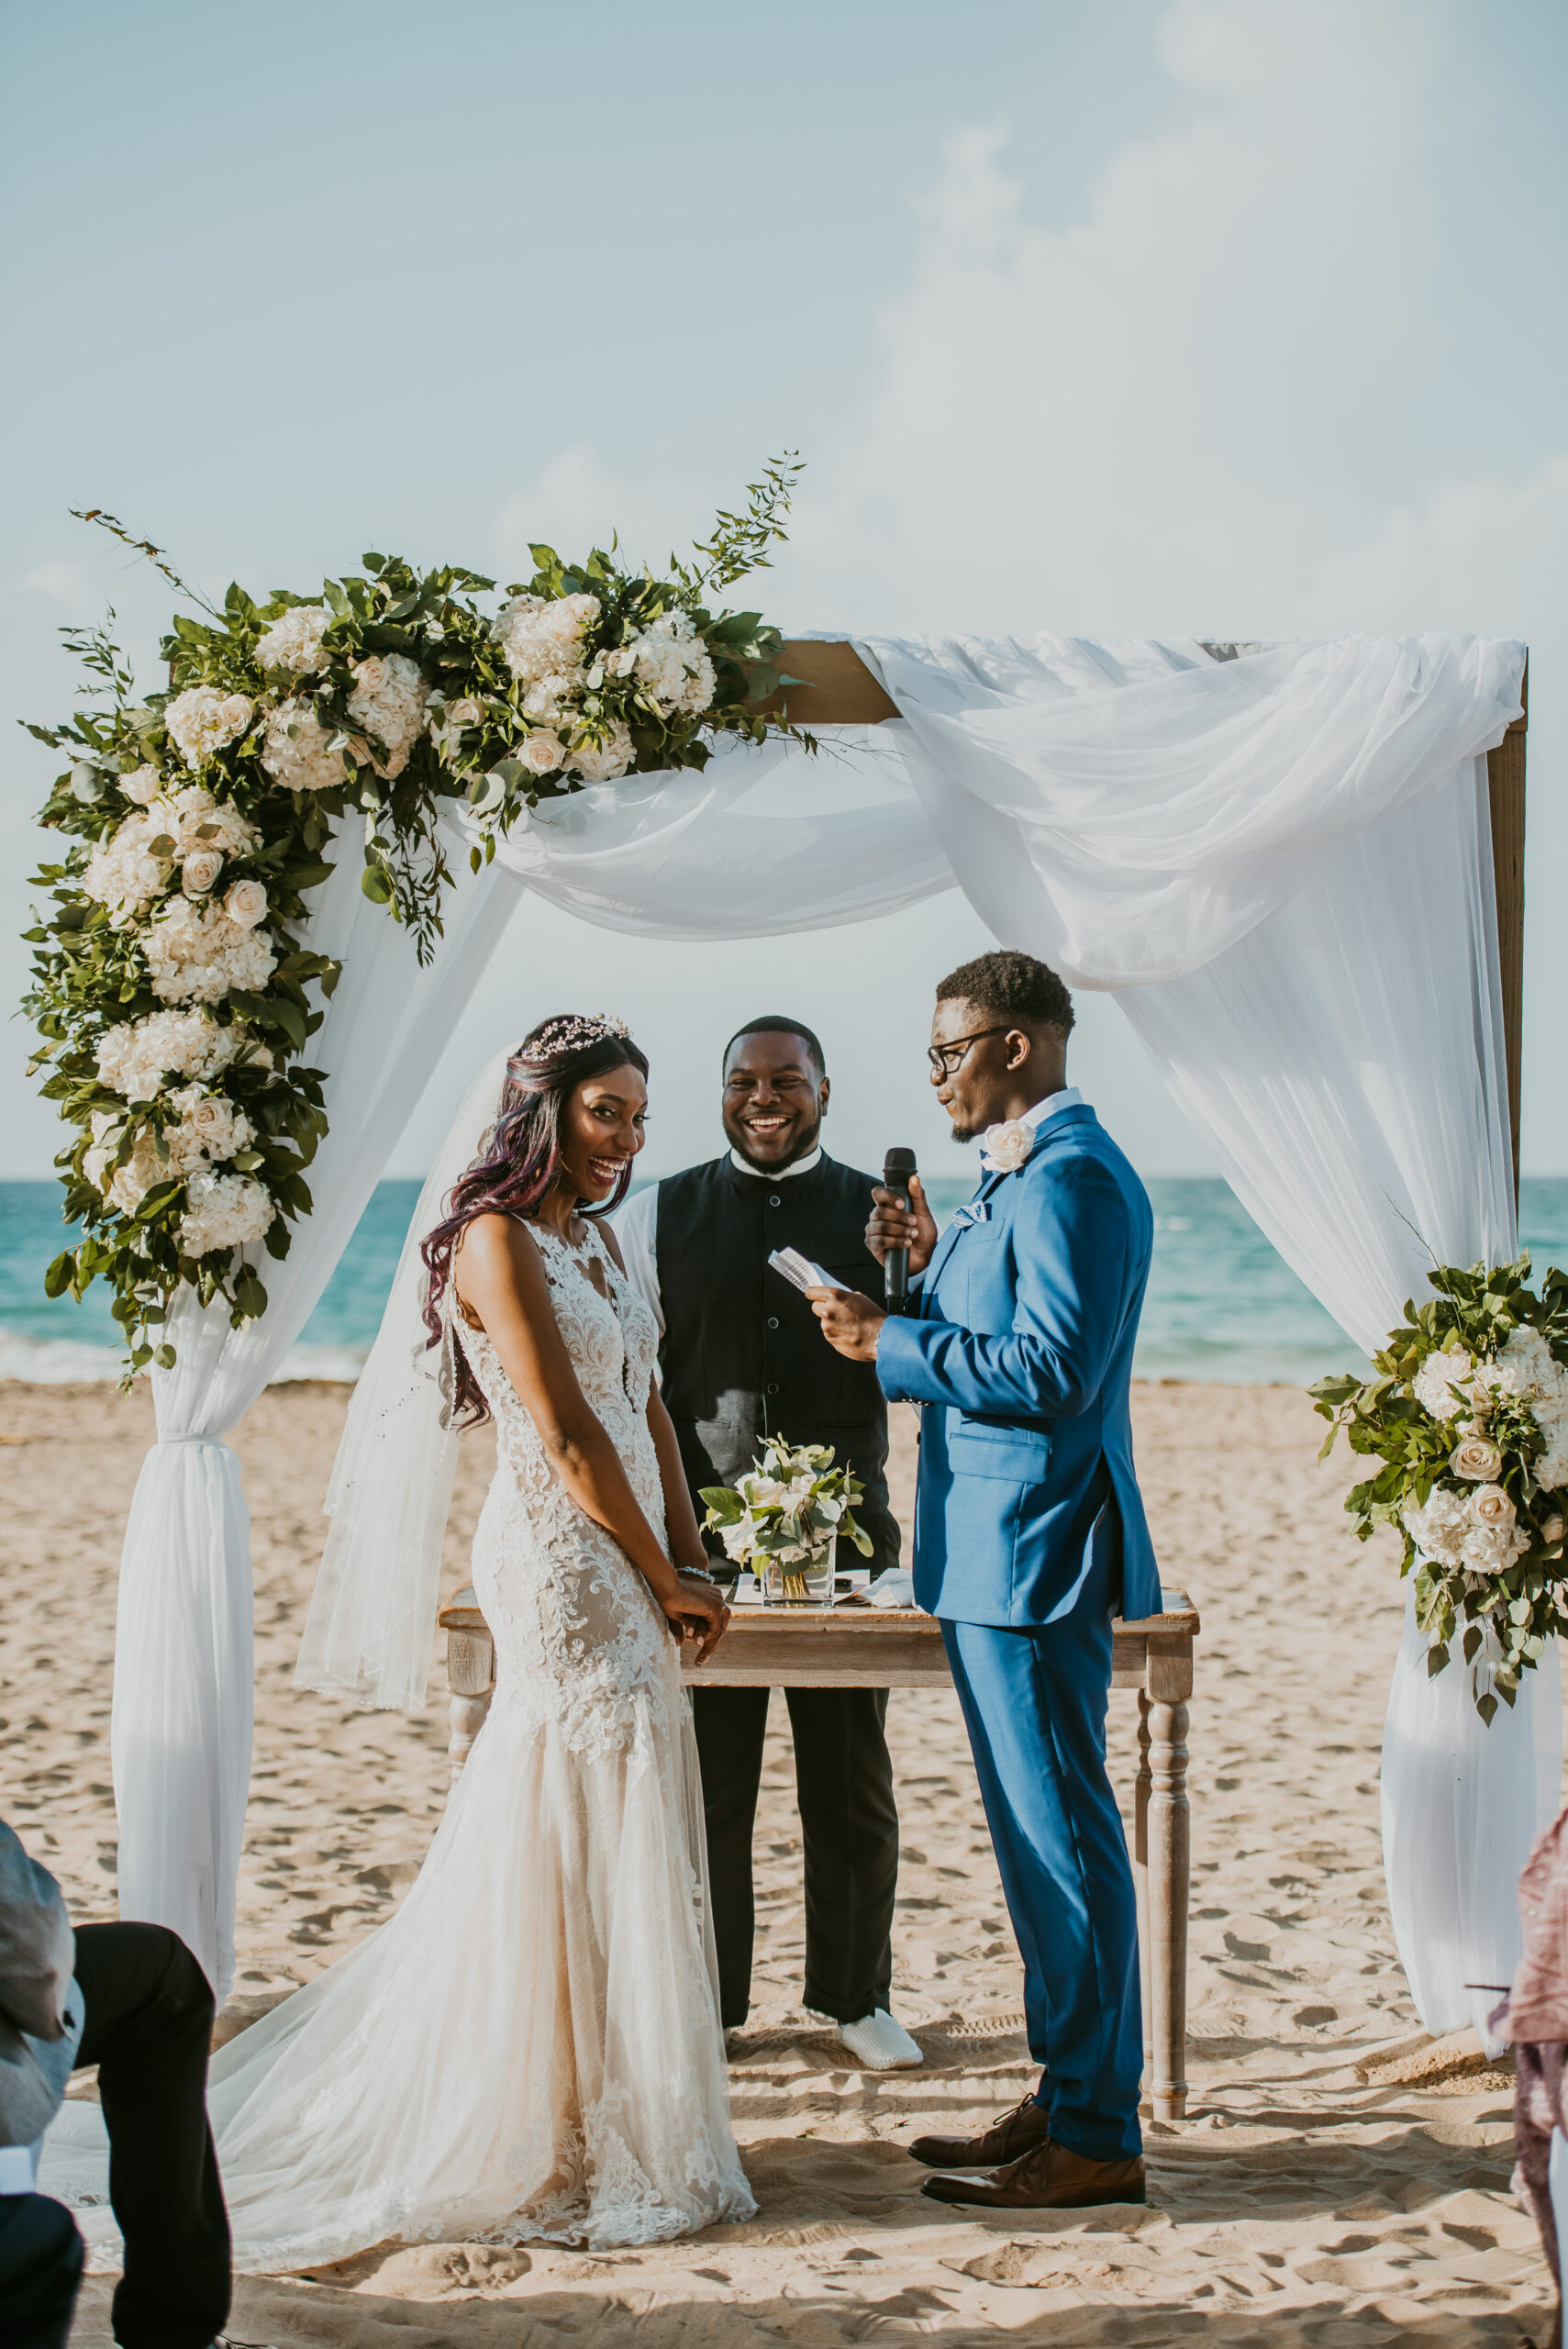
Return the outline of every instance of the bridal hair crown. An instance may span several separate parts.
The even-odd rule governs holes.
[[[605,1014],[584,1017],[563,1017],[549,1022],[524,1048],[528,1059],[532,1063],[566,1056],[609,1039],[629,1040],[629,1029],[625,1021]]]

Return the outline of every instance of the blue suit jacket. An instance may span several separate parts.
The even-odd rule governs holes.
[[[1073,1105],[1043,1123],[1031,1157],[1013,1174],[992,1174],[944,1234],[907,1314],[887,1319],[878,1340],[877,1372],[887,1397],[924,1403],[913,1565],[918,1604],[951,1620],[1012,1627],[1040,1625],[1071,1611],[1090,1562],[1090,1534],[1121,1542],[1122,1611],[1129,1620],[1159,1611],[1161,1585],[1133,1464],[1129,1409],[1132,1355],[1151,1250],[1152,1216],[1141,1182],[1087,1105]]]

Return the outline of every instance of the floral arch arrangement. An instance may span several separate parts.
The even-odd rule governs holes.
[[[51,896],[28,935],[36,952],[27,1007],[42,1040],[30,1065],[78,1133],[60,1156],[66,1217],[84,1232],[48,1270],[48,1294],[81,1296],[95,1278],[107,1280],[129,1352],[128,1374],[175,1358],[161,1330],[178,1288],[228,1304],[236,1326],[267,1307],[254,1250],[287,1255],[291,1221],[312,1208],[305,1174],[325,1133],[323,1074],[304,1059],[341,966],[301,945],[298,931],[355,810],[364,818],[362,890],[410,930],[422,961],[431,955],[450,874],[437,829],[443,802],[466,801],[474,870],[540,801],[633,774],[706,764],[713,737],[808,736],[761,707],[783,683],[780,634],[756,613],[710,609],[710,599],[768,560],[787,518],[797,462],[771,462],[738,513],[720,512],[711,540],[660,579],[598,549],[576,565],[535,544],[535,573],[485,609],[496,583],[454,565],[418,573],[403,559],[366,553],[362,573],[326,582],[315,600],[281,589],[261,603],[232,584],[219,611],[191,592],[154,548],[98,510],[83,514],[147,557],[206,618],[178,613],[162,645],[170,689],[142,696],[108,629],[62,631],[88,671],[83,710],[33,735],[70,756],[40,818],[72,844],[34,877]]]

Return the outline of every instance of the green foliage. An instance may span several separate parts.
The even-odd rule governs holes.
[[[1403,1545],[1401,1574],[1413,1575],[1417,1624],[1427,1640],[1429,1674],[1447,1669],[1456,1640],[1484,1721],[1515,1701],[1523,1673],[1538,1664],[1548,1640],[1568,1630],[1568,1571],[1564,1563],[1564,1407],[1568,1395],[1568,1276],[1553,1267],[1535,1292],[1528,1252],[1506,1266],[1437,1267],[1427,1276],[1435,1294],[1419,1306],[1407,1299],[1403,1321],[1374,1358],[1372,1380],[1338,1374],[1311,1387],[1316,1410],[1330,1423],[1318,1457],[1327,1458],[1342,1429],[1351,1452],[1382,1464],[1347,1494],[1345,1506],[1362,1542],[1385,1525],[1399,1532]],[[1422,1371],[1429,1358],[1459,1349],[1466,1359],[1451,1376]],[[1473,1521],[1482,1493],[1497,1518],[1498,1532],[1477,1531]],[[1485,1461],[1461,1455],[1466,1438],[1492,1448]]]
[[[305,1061],[339,974],[338,964],[300,946],[301,930],[357,815],[363,821],[361,890],[409,930],[421,963],[433,955],[450,874],[439,826],[462,800],[473,871],[495,856],[496,841],[544,802],[584,787],[572,762],[604,764],[607,745],[629,746],[628,774],[704,765],[719,734],[758,742],[775,731],[815,741],[759,707],[782,684],[780,635],[755,612],[710,611],[706,597],[769,561],[769,547],[783,537],[798,462],[770,463],[740,514],[719,513],[711,540],[661,582],[598,550],[575,564],[538,545],[533,580],[507,594],[595,598],[565,710],[542,714],[507,662],[487,577],[455,564],[420,573],[400,557],[366,553],[361,573],[325,582],[316,599],[279,588],[259,602],[236,583],[217,607],[189,589],[158,547],[99,508],[78,515],[150,562],[195,612],[177,611],[161,645],[169,687],[139,696],[113,624],[61,630],[84,675],[72,716],[27,731],[64,758],[40,816],[62,847],[35,875],[32,983],[25,1001],[39,1039],[29,1067],[75,1133],[59,1155],[66,1220],[82,1222],[84,1236],[49,1267],[46,1293],[81,1297],[93,1279],[107,1281],[133,1372],[173,1354],[159,1333],[179,1288],[228,1306],[236,1326],[265,1311],[265,1287],[243,1252],[181,1252],[190,1185],[171,1160],[175,1072],[147,1102],[117,1095],[99,1075],[98,1049],[110,1030],[171,1007],[155,994],[146,941],[181,876],[172,836],[150,843],[170,876],[139,908],[112,910],[83,886],[92,854],[139,810],[125,779],[150,767],[161,779],[159,801],[195,782],[253,829],[255,846],[223,858],[223,885],[260,883],[275,967],[264,986],[231,988],[211,1009],[237,1049],[206,1090],[248,1120],[255,1135],[224,1167],[264,1190],[275,1214],[264,1235],[267,1254],[286,1256],[291,1221],[311,1211],[305,1174],[326,1133],[322,1073]],[[397,748],[371,734],[350,707],[367,659],[395,654],[417,664],[428,723]],[[713,693],[700,710],[665,707],[636,666],[635,640],[673,616],[712,665]],[[234,739],[187,766],[166,725],[171,702],[198,685],[246,699],[253,714]],[[327,756],[308,769],[313,787],[285,787],[266,766],[268,717],[286,700],[302,706],[324,731]],[[266,632],[291,609],[324,608],[319,661],[305,674],[263,669],[257,651]],[[101,1186],[133,1162],[171,1170],[120,1206]],[[84,1163],[93,1149],[105,1159],[94,1180]]]

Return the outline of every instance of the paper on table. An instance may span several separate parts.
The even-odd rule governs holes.
[[[835,1291],[841,1286],[831,1275],[792,1247],[773,1251],[767,1261],[770,1266],[793,1286],[802,1292],[823,1287]]]

